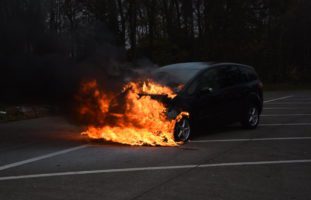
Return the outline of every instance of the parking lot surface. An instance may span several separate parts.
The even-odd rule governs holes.
[[[101,141],[92,141],[80,135],[81,128],[71,124],[61,117],[50,117],[0,124],[0,200],[45,199],[87,200],[108,199],[120,199],[124,200],[145,199],[151,200],[156,199],[269,199],[311,199],[311,91],[284,91],[282,92],[266,92],[263,112],[260,126],[255,130],[244,130],[237,124],[219,128],[204,129],[189,142],[178,147],[133,147],[108,143]]]

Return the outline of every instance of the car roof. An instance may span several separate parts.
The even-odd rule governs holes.
[[[211,63],[209,62],[187,62],[183,63],[179,63],[167,65],[160,68],[159,69],[159,70],[164,69],[162,70],[167,70],[184,69],[199,69],[197,70],[205,69],[209,67]]]
[[[159,68],[158,71],[167,70],[184,69],[194,69],[201,70],[222,65],[237,65],[239,66],[248,68],[253,69],[253,67],[251,66],[238,63],[224,62],[186,62],[184,63],[179,63],[167,65],[164,66]]]
[[[243,68],[247,68],[252,69],[252,67],[250,66],[245,65],[236,63],[223,62],[219,63],[215,62],[187,62],[183,63],[179,63],[167,65],[159,68],[153,71],[152,74],[153,76],[163,80],[169,78],[165,76],[175,77],[173,78],[175,81],[178,80],[182,83],[186,83],[197,76],[202,73],[207,69],[220,67],[225,65],[238,66]]]

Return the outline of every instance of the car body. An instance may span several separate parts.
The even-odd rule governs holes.
[[[183,111],[189,112],[189,118],[186,117],[176,124],[175,131],[175,140],[184,141],[188,140],[192,132],[193,127],[210,122],[212,123],[216,121],[227,123],[232,122],[240,122],[246,128],[252,129],[257,127],[262,109],[263,105],[263,93],[262,89],[263,85],[253,67],[235,63],[220,63],[198,62],[193,62],[189,63],[180,63],[161,67],[153,72],[153,76],[155,80],[172,87],[176,87],[180,88],[180,84],[184,86],[177,92],[177,96],[168,104],[168,114],[173,113],[175,115]]]

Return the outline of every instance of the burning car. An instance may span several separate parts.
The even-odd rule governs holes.
[[[232,63],[216,63],[195,62],[191,63],[182,63],[165,66],[154,71],[148,80],[132,82],[127,83],[120,94],[111,96],[99,90],[96,83],[89,84],[85,89],[84,93],[93,93],[97,107],[95,110],[86,105],[81,110],[81,114],[90,114],[99,118],[102,123],[98,126],[90,126],[84,133],[93,138],[101,138],[110,141],[133,145],[153,145],[174,146],[187,141],[190,137],[194,126],[211,122],[217,120],[225,123],[239,121],[246,128],[252,129],[257,127],[263,104],[262,84],[253,68],[249,66]]]
[[[184,110],[189,113],[190,118],[184,118],[176,124],[175,133],[175,139],[178,141],[185,141],[189,139],[192,127],[196,125],[217,122],[225,123],[240,122],[244,128],[253,129],[257,127],[263,104],[263,98],[262,83],[259,79],[253,67],[234,63],[214,63],[195,62],[191,63],[182,63],[165,66],[155,71],[153,75],[157,81],[174,88],[177,94],[170,104],[169,115],[171,112],[174,116]]]

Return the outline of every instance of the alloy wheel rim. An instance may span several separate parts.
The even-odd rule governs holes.
[[[251,107],[249,110],[249,122],[251,126],[256,126],[259,120],[259,116],[258,109],[255,107]]]
[[[182,121],[178,123],[178,135],[177,133],[178,138],[182,141],[186,141],[189,138],[190,134],[190,126],[189,122],[185,119],[182,119]]]

